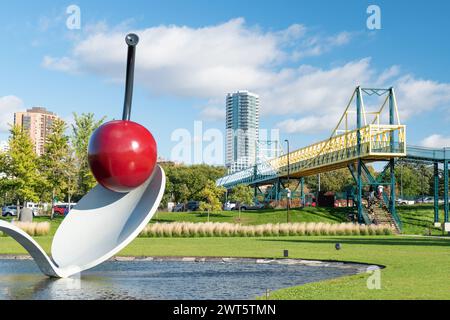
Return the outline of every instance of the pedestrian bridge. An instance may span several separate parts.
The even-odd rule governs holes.
[[[217,184],[229,189],[240,184],[255,185],[281,178],[289,177],[296,178],[308,176],[343,168],[360,159],[367,161],[387,160],[400,157],[405,157],[407,153],[406,142],[406,126],[400,124],[397,106],[393,89],[372,89],[356,87],[344,113],[329,139],[318,142],[288,153],[276,158],[260,161],[255,165],[244,170],[229,174],[217,180]],[[379,110],[373,112],[366,112],[363,98],[364,94],[380,96],[386,96]],[[387,124],[382,124],[383,115],[386,105],[389,105],[389,120]],[[356,128],[350,130],[349,119],[356,112]],[[356,102],[356,111],[352,108]],[[373,118],[371,122],[367,121],[369,117]]]
[[[328,139],[307,146],[273,159],[261,160],[254,165],[242,171],[231,173],[217,180],[217,185],[230,189],[239,184],[252,185],[255,189],[255,197],[258,186],[268,184],[274,184],[276,192],[280,192],[280,184],[287,178],[298,178],[303,186],[303,177],[309,176],[342,168],[349,168],[356,182],[356,191],[354,198],[358,212],[358,221],[362,223],[371,224],[370,218],[363,204],[363,189],[368,186],[389,185],[389,194],[383,193],[383,201],[398,229],[401,230],[401,218],[396,214],[395,202],[396,194],[395,189],[396,185],[394,169],[396,160],[427,162],[434,165],[434,218],[435,226],[440,225],[439,214],[439,166],[443,166],[444,194],[444,230],[450,231],[449,210],[449,175],[450,149],[434,149],[407,145],[406,136],[406,125],[401,125],[394,89],[378,89],[357,87],[354,91],[346,108],[337,125]],[[371,175],[364,163],[375,161],[389,161],[382,173],[389,169],[389,182],[384,182],[369,176]],[[380,102],[381,106],[376,111],[366,111],[363,96],[370,96]],[[348,124],[355,120],[353,127]],[[303,187],[301,192],[303,198]]]
[[[274,179],[287,177],[288,173],[291,178],[303,177],[347,167],[349,164],[353,163],[358,159],[363,159],[369,161],[387,160],[393,158],[402,157],[406,156],[407,151],[405,138],[406,128],[404,125],[383,125],[371,124],[357,130],[353,130],[333,137],[327,140],[319,142],[267,161],[259,163],[242,171],[227,175],[218,180],[217,184],[227,188],[231,188],[239,184],[246,184],[251,185],[256,183],[269,182]],[[362,141],[358,143],[358,133],[359,133]],[[392,136],[397,137],[395,142],[392,141]]]

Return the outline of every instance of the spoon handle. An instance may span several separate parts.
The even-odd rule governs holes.
[[[139,41],[139,37],[135,34],[131,33],[126,36],[125,40],[128,47],[127,61],[126,76],[126,80],[125,95],[122,120],[130,120],[133,90],[134,77],[135,61],[136,46]]]

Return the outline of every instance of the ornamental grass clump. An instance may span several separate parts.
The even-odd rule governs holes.
[[[288,236],[290,233],[290,224],[286,223],[282,223],[284,224],[279,224],[278,229],[279,227],[279,235],[282,236]]]
[[[318,223],[287,223],[275,224],[253,225],[244,225],[231,223],[205,222],[207,223],[175,222],[173,223],[159,223],[151,224],[145,227],[140,234],[141,237],[258,237],[281,236],[319,236],[336,235],[340,236],[363,235],[388,235],[392,233],[392,228],[388,225],[370,225],[370,226],[348,223],[333,224],[320,222]],[[28,232],[34,235],[44,235],[49,233],[49,225],[40,225],[42,224],[29,225],[23,224],[22,227],[27,228]]]
[[[50,223],[48,222],[26,222],[14,221],[13,224],[31,236],[45,236],[49,234],[50,232]]]

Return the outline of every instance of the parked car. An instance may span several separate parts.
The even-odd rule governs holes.
[[[241,211],[246,210],[258,210],[263,209],[265,205],[262,203],[256,203],[258,204],[251,205],[245,204],[239,205],[239,204],[235,206],[233,210],[238,210],[240,209]]]
[[[199,210],[200,203],[198,202],[200,201],[189,201],[186,206],[187,211],[195,211]]]
[[[434,202],[434,198],[432,197],[426,196],[428,197],[421,197],[416,200],[415,203],[425,203],[429,204]]]
[[[235,206],[236,208],[236,204],[235,202],[231,202],[229,201],[224,204],[223,209],[225,211],[230,211],[234,210]]]
[[[396,203],[399,205],[414,205],[415,203],[415,201],[413,200],[408,200],[399,198],[399,199],[396,200]]]
[[[10,205],[2,207],[2,215],[3,217],[12,216],[17,216],[17,206],[15,205]],[[22,208],[21,206],[20,208]]]
[[[182,203],[180,203],[176,205],[172,208],[172,212],[182,212],[186,211],[186,205]]]
[[[27,208],[31,209],[33,214],[33,216],[37,216],[41,215],[39,213],[40,209],[39,204],[31,202],[27,202],[25,206]]]
[[[58,204],[53,207],[55,215],[56,214],[63,215],[63,216],[68,214],[73,208],[76,204],[77,203],[67,204],[69,203],[65,203],[63,204]]]

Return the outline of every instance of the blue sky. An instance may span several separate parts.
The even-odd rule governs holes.
[[[449,114],[450,104],[450,44],[448,40],[450,4],[446,1],[223,1],[183,1],[38,1],[1,1],[0,6],[0,33],[3,43],[0,52],[0,140],[7,140],[7,123],[12,121],[11,112],[39,105],[57,113],[70,123],[72,112],[93,112],[99,117],[120,118],[123,101],[123,84],[126,48],[122,37],[129,31],[137,32],[142,38],[139,44],[132,118],[150,129],[158,141],[160,155],[169,159],[177,142],[170,139],[174,130],[185,128],[193,134],[195,121],[203,121],[204,130],[211,128],[224,129],[224,99],[227,92],[242,89],[249,89],[261,95],[261,128],[279,128],[281,140],[289,137],[292,149],[328,137],[353,90],[359,84],[366,86],[392,86],[396,88],[402,121],[408,125],[408,139],[410,144],[434,146],[450,146]],[[66,26],[66,8],[73,3],[81,8],[81,30],[69,30]],[[381,8],[381,30],[369,30],[366,26],[367,8],[372,3]]]

